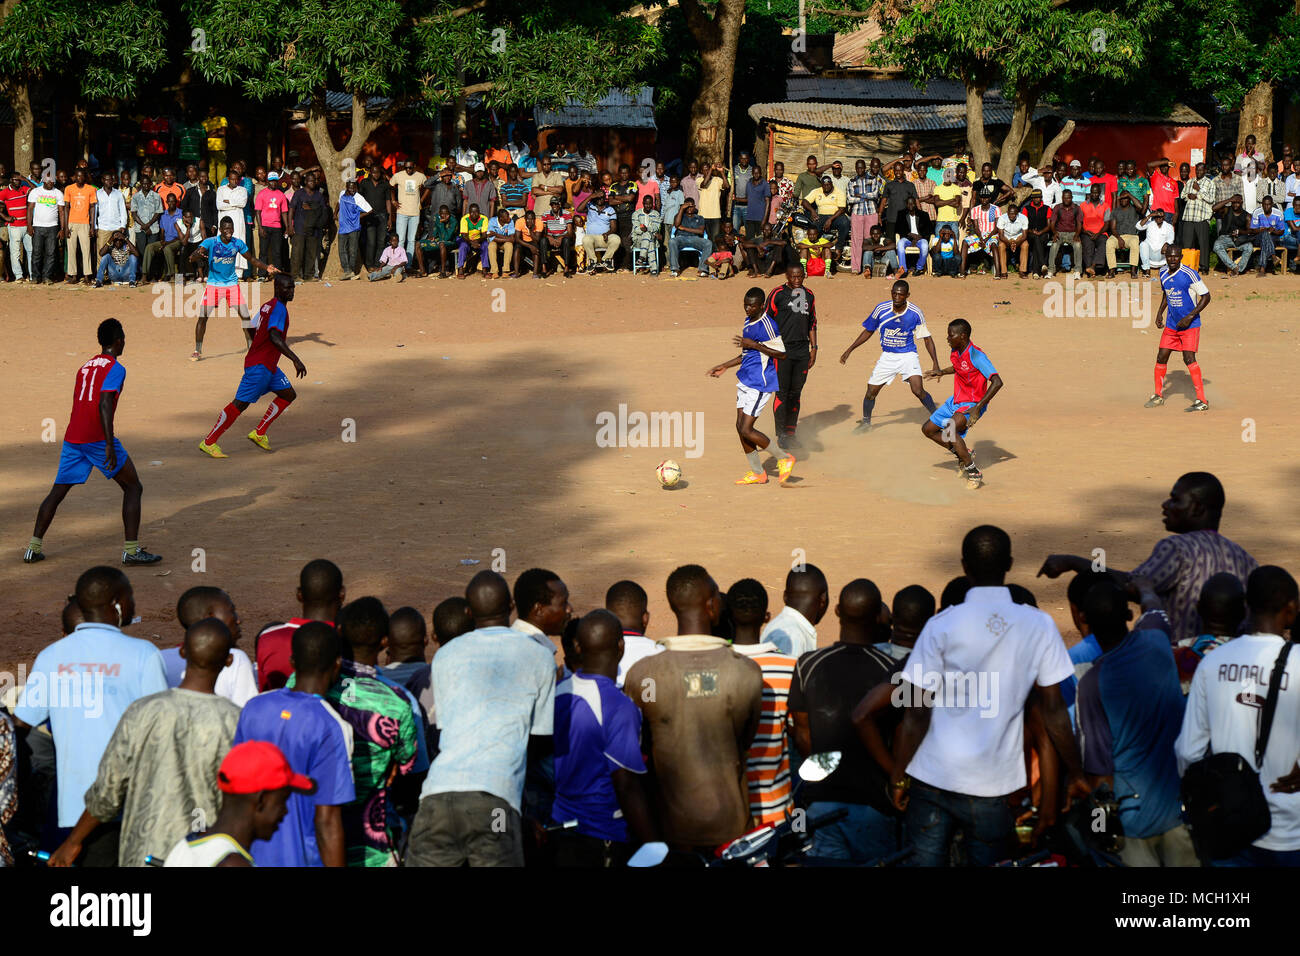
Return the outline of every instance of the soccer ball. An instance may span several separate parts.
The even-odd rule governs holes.
[[[672,488],[676,486],[680,480],[681,476],[681,469],[677,462],[670,459],[664,461],[659,464],[656,470],[656,474],[662,487],[667,488]]]

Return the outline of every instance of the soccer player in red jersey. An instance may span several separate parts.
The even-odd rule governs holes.
[[[978,487],[983,475],[976,466],[973,452],[969,450],[964,440],[966,432],[981,418],[994,395],[1001,389],[1003,382],[987,355],[970,341],[971,325],[964,319],[958,318],[948,324],[947,339],[952,351],[950,368],[926,371],[925,377],[938,379],[949,374],[955,375],[954,395],[935,411],[923,426],[923,433],[933,441],[953,452],[958,459],[959,471],[973,487]]]
[[[306,367],[286,343],[288,324],[287,304],[294,298],[294,279],[286,273],[276,273],[274,279],[275,296],[261,307],[256,322],[254,337],[245,358],[245,370],[234,399],[221,412],[214,426],[199,446],[200,450],[214,458],[228,458],[216,443],[224,432],[250,404],[271,391],[275,396],[258,425],[247,437],[264,450],[271,450],[266,432],[270,425],[297,396],[286,375],[277,367],[281,354],[292,361],[298,378],[306,377]]]
[[[137,540],[141,513],[142,486],[133,462],[114,433],[114,420],[118,399],[124,386],[125,368],[117,361],[125,346],[123,326],[116,318],[109,318],[100,323],[96,334],[102,351],[82,366],[74,382],[74,402],[63,443],[58,472],[51,490],[40,506],[31,539],[22,559],[28,564],[43,560],[42,540],[59,506],[71,487],[85,482],[95,467],[106,477],[114,479],[123,489],[122,513],[125,537],[122,561],[123,565],[144,565],[158,562],[162,558],[141,548]]]

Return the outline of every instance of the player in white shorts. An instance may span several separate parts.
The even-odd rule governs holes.
[[[741,333],[732,339],[742,350],[741,354],[727,362],[711,368],[707,374],[719,378],[726,369],[739,366],[737,373],[736,427],[749,467],[748,473],[736,484],[760,484],[769,481],[761,460],[760,451],[769,448],[769,438],[755,428],[756,421],[778,387],[775,361],[785,356],[785,348],[775,322],[764,314],[765,294],[761,288],[753,287],[745,295],[744,306],[746,315]],[[779,481],[784,483],[792,472],[794,458],[788,455],[777,455]]]
[[[910,287],[905,280],[897,280],[891,288],[891,299],[877,305],[863,323],[863,330],[841,356],[840,363],[845,365],[853,351],[866,342],[875,332],[879,331],[882,351],[869,379],[862,406],[862,416],[854,433],[864,433],[870,430],[872,413],[878,392],[898,375],[907,380],[913,393],[928,411],[933,413],[936,406],[931,396],[924,389],[916,342],[918,338],[923,340],[935,371],[939,368],[936,349],[921,310],[908,302]]]

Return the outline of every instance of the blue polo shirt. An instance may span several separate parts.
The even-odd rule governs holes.
[[[1119,797],[1137,793],[1138,797],[1120,802],[1120,818],[1125,835],[1138,839],[1163,834],[1181,822],[1180,780],[1173,746],[1181,730],[1185,703],[1172,650],[1170,624],[1164,612],[1148,612],[1118,646],[1101,655],[1080,681],[1077,710],[1084,772],[1090,774],[1114,777],[1114,793]]]
[[[627,842],[628,833],[612,782],[612,772],[621,769],[643,775],[646,771],[640,745],[641,713],[636,704],[619,689],[613,678],[576,672],[557,686],[555,696],[554,758],[556,795],[551,816],[557,824],[578,819],[578,833],[599,839]]]
[[[586,217],[586,223],[585,230],[587,235],[606,235],[610,230],[610,223],[617,218],[613,207],[607,206],[603,208],[598,208],[593,205],[588,205],[585,213]]]
[[[292,793],[288,799],[286,815],[270,841],[254,840],[251,850],[256,866],[291,867],[323,866],[314,828],[316,806],[339,806],[352,802],[356,797],[351,765],[353,738],[351,728],[322,697],[281,687],[256,696],[243,707],[231,746],[250,740],[261,740],[273,743],[281,750],[294,772],[307,775],[317,782],[317,791],[311,795]]]

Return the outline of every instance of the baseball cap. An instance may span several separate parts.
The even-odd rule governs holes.
[[[485,165],[481,162],[476,162],[474,165],[474,171],[485,171]]]
[[[265,741],[247,741],[233,747],[222,761],[218,774],[219,789],[224,793],[249,794],[286,787],[300,793],[311,794],[316,791],[316,782],[310,777],[294,773],[283,754],[275,745]]]
[[[1041,199],[1043,195],[1042,190],[1038,189],[1031,190],[1030,197],[1032,199]]]
[[[833,178],[828,175],[824,175],[820,178],[822,182],[833,182]]]
[[[1075,159],[1070,161],[1069,165],[1070,167],[1079,166],[1081,167],[1081,160]]]
[[[268,173],[267,177],[268,181],[278,181],[280,178],[280,173],[273,171]]]

